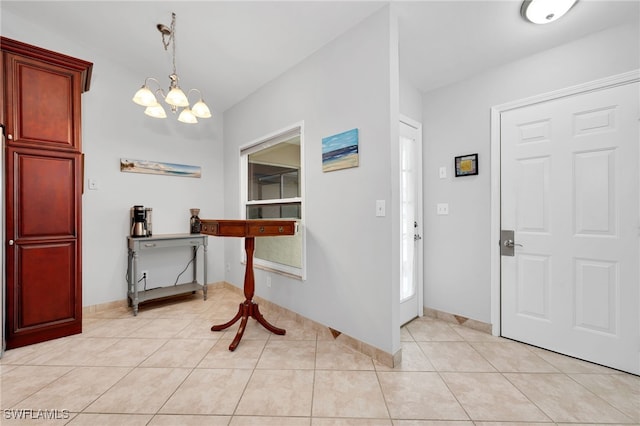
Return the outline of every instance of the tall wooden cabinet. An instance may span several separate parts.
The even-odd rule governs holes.
[[[78,333],[82,331],[82,216],[83,162],[81,142],[81,94],[89,89],[92,63],[63,55],[0,36],[2,76],[0,118],[5,127],[4,166],[5,180],[4,194],[5,198],[6,311],[5,332],[8,349]]]

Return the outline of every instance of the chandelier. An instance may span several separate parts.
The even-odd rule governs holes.
[[[132,100],[137,104],[146,107],[144,113],[149,116],[156,118],[166,118],[167,116],[164,109],[157,99],[155,94],[159,94],[170,107],[172,112],[176,114],[179,108],[183,108],[178,117],[178,121],[191,124],[197,122],[197,118],[207,118],[211,117],[211,113],[208,107],[203,100],[201,92],[197,89],[190,89],[185,96],[179,85],[179,79],[176,70],[175,48],[176,50],[175,36],[176,32],[175,27],[176,16],[173,12],[170,27],[162,24],[157,24],[157,28],[162,35],[162,42],[166,52],[170,44],[172,48],[172,55],[173,73],[169,75],[170,83],[169,90],[167,94],[162,90],[160,82],[156,79],[152,77],[147,77],[143,85],[135,94]],[[197,92],[198,96],[198,101],[190,107],[188,96],[193,92]],[[154,93],[149,87],[149,81],[155,82],[158,86]]]

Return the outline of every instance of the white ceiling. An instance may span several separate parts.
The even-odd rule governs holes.
[[[170,24],[171,12],[176,12],[177,69],[183,89],[196,87],[203,91],[205,99],[215,112],[222,112],[379,9],[387,5],[388,1],[199,1],[44,1],[40,2],[2,0],[0,10],[36,23],[41,27],[69,38],[127,67],[140,76],[139,81],[131,82],[133,93],[142,83],[145,76],[155,76],[167,85],[171,67],[171,55],[164,51],[156,23]],[[427,91],[466,78],[495,66],[513,61],[610,27],[640,20],[640,0],[582,0],[562,19],[542,27],[525,22],[519,15],[521,0],[443,0],[418,1],[392,1],[399,17],[399,45],[401,74],[420,90]]]

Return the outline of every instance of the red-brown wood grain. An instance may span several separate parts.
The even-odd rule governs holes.
[[[0,36],[3,76],[1,84],[2,105],[0,115],[6,128],[5,168],[6,220],[5,230],[6,254],[6,332],[8,349],[78,333],[82,331],[82,197],[83,165],[81,147],[81,92],[88,90],[92,67],[91,63],[9,39]]]

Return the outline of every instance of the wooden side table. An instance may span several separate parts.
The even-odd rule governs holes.
[[[239,310],[233,318],[226,323],[212,326],[211,331],[221,331],[241,320],[240,326],[234,339],[229,347],[229,351],[234,351],[238,345],[244,333],[248,318],[252,317],[268,330],[279,335],[284,335],[287,331],[274,326],[267,321],[260,312],[257,303],[253,302],[255,283],[253,264],[253,257],[256,237],[293,235],[295,231],[295,220],[214,220],[202,219],[201,224],[201,234],[228,237],[245,237],[246,264],[244,282],[244,291],[245,301],[239,305]]]

